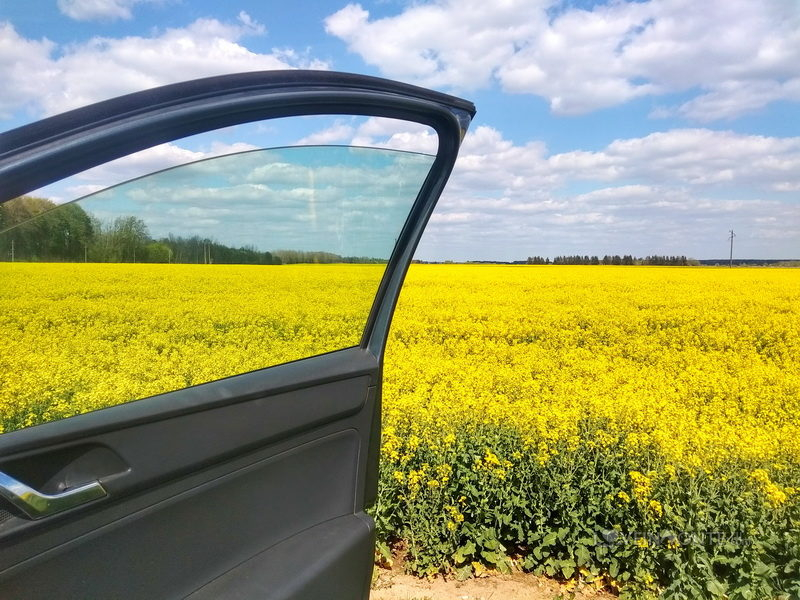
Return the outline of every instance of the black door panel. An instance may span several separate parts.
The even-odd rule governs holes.
[[[360,444],[358,433],[352,428],[305,443],[237,470],[215,469],[202,474],[211,480],[136,510],[126,506],[127,515],[30,558],[4,574],[1,590],[5,598],[93,598],[92,590],[101,589],[105,598],[133,597],[137,598],[182,597],[248,559],[298,532],[353,511],[356,471]],[[143,498],[129,504],[141,506]],[[39,572],[48,573],[47,578],[37,577]]]
[[[188,600],[218,600],[222,598],[234,600],[249,600],[254,598],[274,600],[302,600],[310,598],[325,600],[366,597],[371,580],[374,545],[372,521],[362,513],[340,517],[320,524],[296,535],[243,563],[189,596]],[[365,564],[362,580],[347,575],[352,564]],[[288,572],[294,577],[284,577]],[[309,548],[315,549],[309,556]]]

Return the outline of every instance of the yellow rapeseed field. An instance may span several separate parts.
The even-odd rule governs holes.
[[[380,549],[387,559],[393,543],[406,544],[409,569],[420,574],[453,573],[460,577],[518,567],[573,581],[582,580],[613,588],[630,598],[800,598],[800,388],[800,274],[797,270],[652,267],[413,265],[397,309],[386,357],[380,498],[374,509]],[[303,265],[279,266],[27,264],[0,264],[0,424],[5,431],[356,344],[382,271],[382,265]]]
[[[114,264],[75,264],[0,263],[0,372],[6,374],[0,385],[0,431],[28,426],[357,344],[383,269],[381,265],[315,265],[289,266]]]
[[[550,441],[566,439],[577,443],[579,424],[590,418],[604,427],[596,432],[598,445],[622,438],[627,445],[657,445],[667,460],[697,468],[708,468],[735,457],[747,460],[800,460],[800,271],[788,269],[733,269],[656,267],[449,266],[419,265],[412,268],[393,326],[386,377],[386,424],[425,436],[457,431],[465,421],[513,425],[547,454]]]

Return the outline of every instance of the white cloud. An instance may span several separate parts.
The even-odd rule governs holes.
[[[84,43],[57,48],[53,42],[28,40],[19,35],[9,23],[0,24],[0,76],[9,94],[4,93],[0,102],[0,113],[6,115],[23,106],[35,107],[46,114],[53,114],[101,100],[131,92],[201,77],[249,71],[300,68],[327,68],[326,64],[290,50],[274,50],[270,55],[253,52],[240,43],[242,37],[262,34],[265,28],[242,11],[237,23],[224,23],[215,19],[200,19],[183,28],[168,29],[149,37],[133,36],[121,38],[95,37]]]
[[[800,138],[780,138],[740,134],[729,131],[716,131],[705,129],[680,129],[664,132],[657,132],[641,138],[614,141],[600,152],[575,151],[551,156],[549,161],[556,173],[574,179],[605,181],[617,181],[629,179],[639,179],[666,184],[683,184],[703,186],[722,184],[741,186],[753,186],[763,189],[789,188],[800,182]]]
[[[43,82],[52,80],[54,67],[50,57],[55,47],[54,43],[46,39],[38,40],[28,40],[19,35],[11,24],[0,22],[0,79],[3,83],[3,91],[0,95],[0,118],[7,118],[19,107],[31,107],[37,102],[42,89]]]
[[[391,149],[430,154],[436,154],[438,147],[438,138],[434,130],[425,125],[394,119],[378,117],[371,117],[358,126],[352,137],[352,145],[372,147],[378,146]]]
[[[220,156],[230,154],[243,152],[260,149],[260,146],[249,143],[243,142],[226,143],[218,141],[212,141],[209,150],[206,154],[207,157],[214,156]]]
[[[429,154],[436,154],[438,147],[438,139],[434,130],[427,126],[402,120],[380,117],[355,117],[348,123],[337,119],[333,124],[298,140],[296,144],[300,145],[333,144],[347,144],[355,146],[377,147]]]
[[[132,19],[132,14],[131,10],[134,5],[149,2],[157,2],[161,0],[58,0],[58,5],[59,9],[64,15],[76,20],[84,21],[95,20],[103,20]]]
[[[65,190],[69,196],[69,198],[55,198],[49,195],[49,199],[57,203],[83,197],[100,191],[106,187],[108,187],[100,184],[81,184],[68,186]]]
[[[296,142],[299,145],[321,145],[346,142],[351,139],[355,131],[352,126],[340,122],[336,122],[331,126],[302,138]]]
[[[770,103],[779,100],[800,101],[800,77],[795,77],[784,81],[771,80],[763,81],[725,81],[715,86],[708,92],[700,95],[684,103],[676,109],[676,112],[691,119],[702,121],[709,121],[722,118],[734,118],[742,114],[760,109]]]
[[[80,173],[73,178],[76,180],[89,182],[93,185],[100,185],[104,187],[129,180],[143,175],[163,170],[178,165],[197,161],[215,155],[210,152],[192,151],[171,143],[167,143],[143,150],[109,162]]]
[[[417,81],[424,85],[449,85],[464,88],[475,88],[486,84],[495,69],[513,56],[515,40],[525,39],[537,31],[536,23],[531,20],[544,18],[543,9],[546,3],[523,0],[506,0],[502,2],[484,2],[480,0],[467,0],[413,5],[398,16],[369,21],[369,13],[358,4],[350,4],[325,20],[326,31],[346,41],[351,51],[358,53],[368,63],[376,66],[392,77]]]
[[[677,113],[701,121],[736,117],[777,100],[800,100],[800,4],[785,0],[711,0],[699,3],[693,0],[614,1],[587,10],[553,0],[508,0],[500,2],[442,0],[411,5],[398,15],[373,19],[360,4],[350,4],[326,19],[326,30],[348,43],[348,48],[387,75],[425,85],[475,89],[499,82],[506,91],[535,94],[547,99],[555,113],[576,114],[623,103],[636,97],[691,91],[696,96],[679,107],[663,109],[654,114]]]

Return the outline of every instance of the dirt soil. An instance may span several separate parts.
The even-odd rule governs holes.
[[[554,600],[559,599],[590,600],[610,600],[615,597],[605,592],[599,592],[589,586],[571,589],[554,581],[528,574],[496,575],[463,581],[436,579],[431,581],[414,577],[395,570],[381,569],[376,579],[370,596],[371,600]]]

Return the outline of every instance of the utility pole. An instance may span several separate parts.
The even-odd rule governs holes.
[[[13,238],[11,241],[11,262],[13,263],[15,260],[15,241]]]
[[[737,235],[734,233],[734,229],[729,231],[730,249],[729,268],[732,268],[733,264],[732,261],[733,253],[733,249],[734,237]]]

